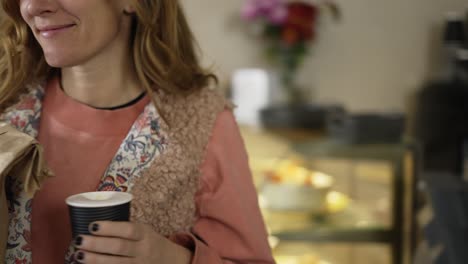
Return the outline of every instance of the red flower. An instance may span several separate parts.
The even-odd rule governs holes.
[[[31,239],[31,231],[25,229],[22,235],[26,243],[21,249],[27,252],[31,252],[32,251],[31,244],[32,240]]]
[[[313,40],[315,36],[315,31],[316,21],[319,11],[317,7],[313,5],[301,2],[292,2],[287,5],[288,15],[285,22],[283,26],[282,35],[282,39],[286,44],[293,45],[300,41]]]
[[[17,105],[17,109],[20,110],[25,110],[34,109],[36,102],[38,100],[33,97],[30,98],[27,98]]]
[[[119,186],[125,183],[126,181],[127,183],[127,179],[124,177],[120,175],[117,175],[116,180],[119,185]]]
[[[102,180],[101,181],[99,185],[99,191],[117,191],[126,192],[128,189],[128,187],[123,185],[128,181],[125,177],[124,177],[120,175],[115,176],[108,175]]]
[[[26,264],[27,263],[27,259],[25,258],[21,259],[15,259],[15,264]]]

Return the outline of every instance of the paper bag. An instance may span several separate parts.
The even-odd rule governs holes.
[[[26,193],[32,198],[36,190],[38,190],[45,179],[52,175],[45,165],[42,148],[36,140],[28,135],[17,130],[5,123],[0,122],[0,262],[4,262],[8,232],[8,209],[6,195],[6,177],[12,177],[22,182]]]

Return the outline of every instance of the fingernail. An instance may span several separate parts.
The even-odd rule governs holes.
[[[95,223],[93,224],[91,230],[92,228],[92,232],[97,232],[99,229],[99,224]]]
[[[82,252],[78,252],[76,256],[77,260],[84,260],[84,253]]]
[[[82,236],[77,236],[75,239],[75,245],[77,246],[81,246],[83,240]]]

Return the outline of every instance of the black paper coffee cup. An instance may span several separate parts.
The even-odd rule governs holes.
[[[94,192],[82,193],[71,196],[66,199],[69,210],[72,232],[73,237],[80,235],[86,235],[90,234],[88,227],[92,222],[99,221],[129,221],[130,217],[130,204],[133,197],[131,194],[123,192],[107,192]]]

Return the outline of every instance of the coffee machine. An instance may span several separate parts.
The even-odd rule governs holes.
[[[421,185],[425,186],[434,215],[431,221],[423,227],[425,238],[430,247],[444,249],[434,260],[434,264],[459,264],[468,263],[468,239],[468,176],[468,34],[467,16],[456,13],[449,13],[446,18],[443,36],[443,53],[444,57],[440,69],[433,79],[424,84],[417,95],[413,124],[412,136],[422,147]]]

